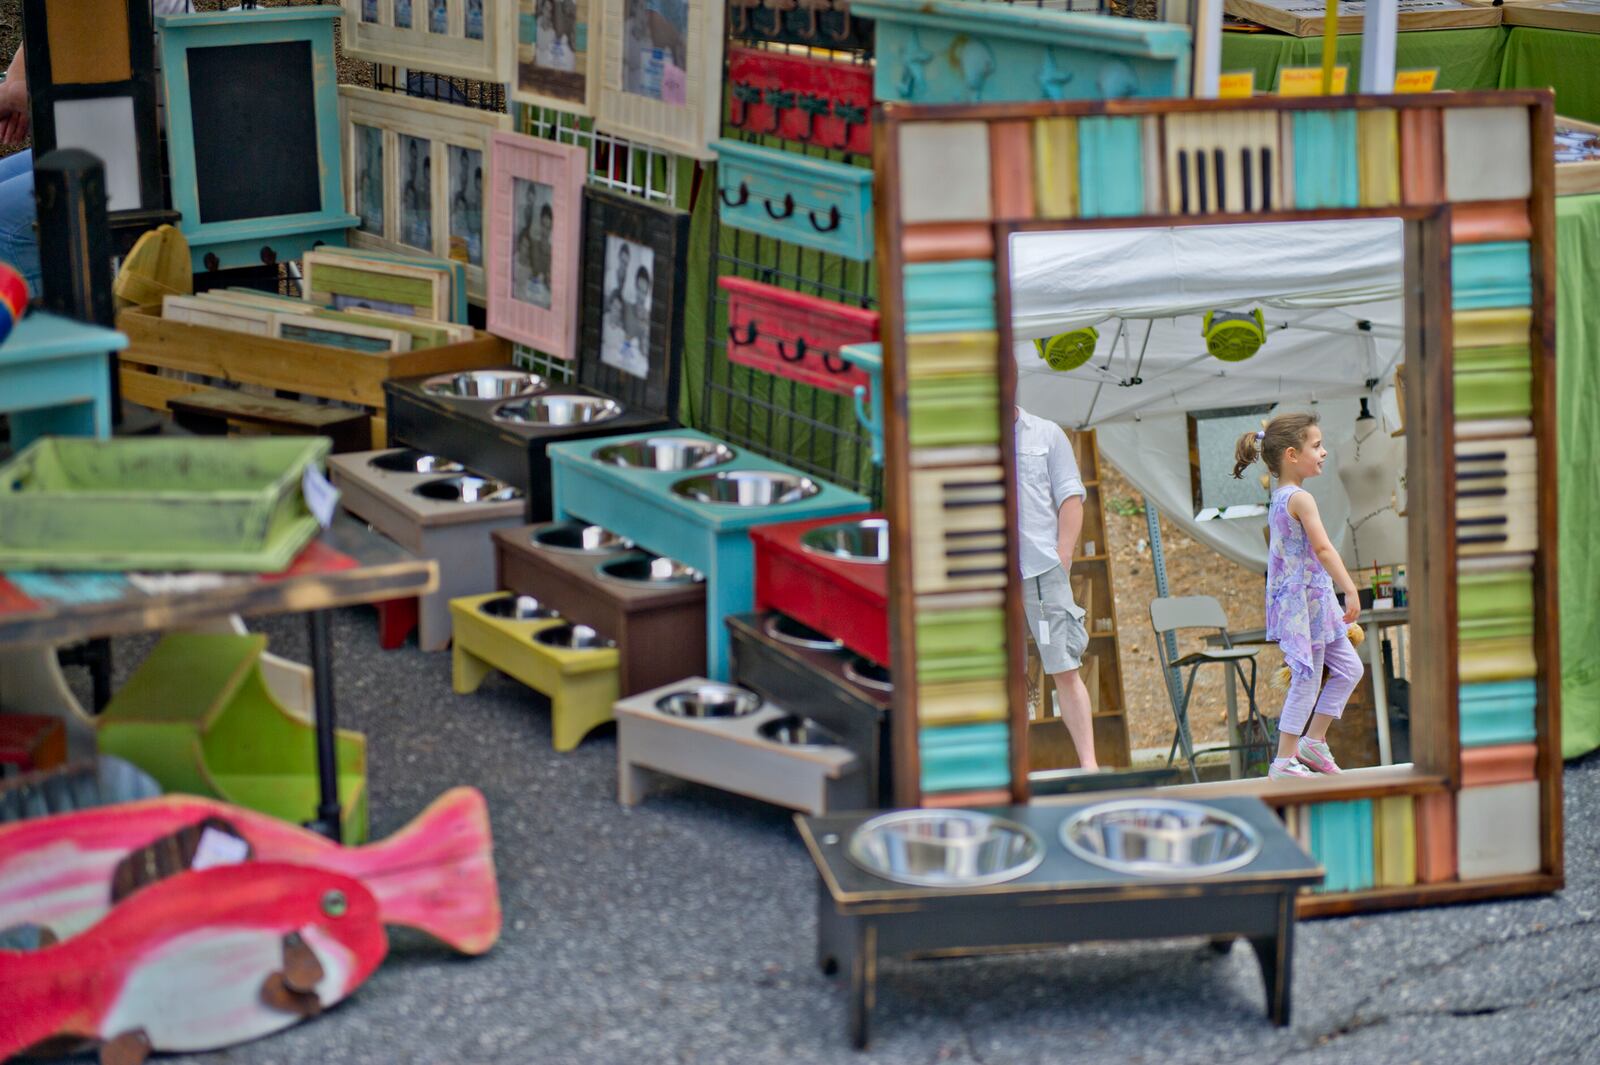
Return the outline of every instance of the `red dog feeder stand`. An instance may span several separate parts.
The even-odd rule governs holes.
[[[774,610],[844,644],[850,650],[878,664],[889,666],[890,654],[887,609],[888,575],[888,527],[883,515],[869,514],[858,517],[813,519],[760,527],[750,530],[755,550],[755,610]]]

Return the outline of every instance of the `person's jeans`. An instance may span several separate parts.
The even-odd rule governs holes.
[[[28,283],[31,297],[41,295],[42,277],[39,248],[35,229],[36,209],[34,196],[33,155],[31,149],[17,152],[0,160],[0,261],[13,267]]]

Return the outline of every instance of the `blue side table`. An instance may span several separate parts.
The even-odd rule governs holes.
[[[62,435],[108,437],[111,430],[109,359],[129,344],[125,334],[41,311],[26,315],[0,346],[0,412],[10,416],[12,450],[19,451],[40,435]]]

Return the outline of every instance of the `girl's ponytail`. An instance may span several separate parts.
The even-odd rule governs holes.
[[[1245,432],[1239,439],[1236,446],[1236,463],[1233,473],[1234,479],[1242,479],[1243,472],[1260,458],[1261,454],[1260,444],[1262,434],[1257,432]]]

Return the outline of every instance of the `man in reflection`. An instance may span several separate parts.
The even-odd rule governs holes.
[[[1052,679],[1061,718],[1072,738],[1082,769],[1098,770],[1094,749],[1091,701],[1078,670],[1089,640],[1084,622],[1086,611],[1075,604],[1068,575],[1083,522],[1086,493],[1070,443],[1061,427],[1016,407],[1015,412],[1015,446],[1017,462],[1019,547],[1024,607],[1030,638],[1036,642],[1044,670]]]

